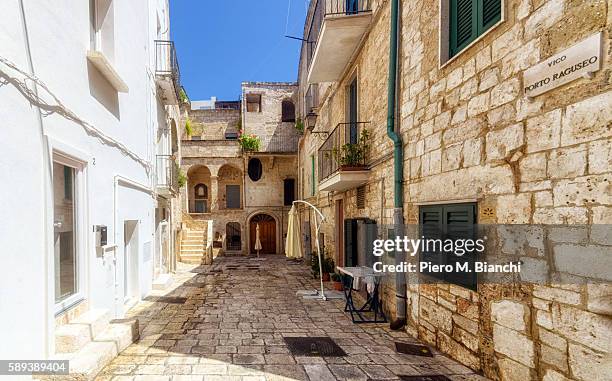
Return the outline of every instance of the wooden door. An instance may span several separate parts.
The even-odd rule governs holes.
[[[260,240],[262,248],[260,251],[261,254],[276,254],[276,223],[273,217],[265,214],[260,214],[253,217],[250,222],[250,253],[257,253],[255,249],[256,235],[256,228],[259,224]]]

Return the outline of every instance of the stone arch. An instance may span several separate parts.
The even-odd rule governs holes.
[[[243,198],[243,173],[241,169],[232,164],[223,164],[219,169],[217,174],[218,188],[219,209],[241,209],[244,203]]]
[[[255,253],[254,249],[255,235],[255,226],[251,224],[256,221],[256,216],[269,216],[274,222],[274,253],[281,253],[282,243],[281,244],[282,230],[283,228],[280,223],[279,217],[274,213],[270,211],[266,210],[258,210],[249,214],[247,218],[246,230],[247,236],[247,250],[249,254]]]
[[[209,213],[211,209],[211,170],[205,165],[192,165],[187,172],[187,188],[189,204],[188,209],[189,213]]]

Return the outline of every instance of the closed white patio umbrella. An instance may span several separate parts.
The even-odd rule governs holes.
[[[257,252],[257,257],[259,257],[259,253],[262,248],[261,242],[260,239],[260,229],[259,224],[256,224],[256,236],[255,245],[255,249]]]
[[[295,259],[299,258],[303,258],[303,255],[301,243],[301,237],[299,223],[299,219],[297,209],[293,204],[288,214],[288,225],[286,241],[285,248],[285,253],[287,258],[291,258]]]

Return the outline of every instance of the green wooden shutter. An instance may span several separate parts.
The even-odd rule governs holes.
[[[315,182],[315,160],[314,155],[311,155],[311,196],[314,196],[315,194],[316,187]]]
[[[476,239],[475,229],[476,215],[476,204],[455,204],[444,206],[444,219],[445,233],[444,238],[453,240],[464,239]],[[444,273],[444,278],[447,282],[465,287],[473,290],[477,290],[477,275],[474,271],[474,261],[478,258],[473,254],[465,254],[462,256],[457,256],[452,253],[445,253],[446,263],[455,267],[457,263],[468,263],[472,272],[470,273],[462,272]]]
[[[430,206],[424,206],[420,208],[420,234],[425,240],[429,239],[434,240],[442,239],[444,234],[443,217],[443,207],[438,205],[434,205]],[[437,265],[445,264],[444,253],[436,248],[431,247],[423,249],[420,254],[420,261],[427,262]],[[442,279],[443,275],[442,273],[427,273],[434,277]]]
[[[501,18],[501,0],[479,0],[482,4],[479,4],[479,20],[478,24],[479,28],[478,35],[482,34],[491,27],[498,22]]]
[[[357,266],[357,220],[353,219],[344,219],[344,248],[345,266],[349,267],[353,266]]]
[[[450,0],[450,34],[449,49],[450,57],[454,56],[478,37],[484,33],[501,19],[501,0]]]
[[[477,0],[450,0],[450,56],[452,57],[476,38],[478,26],[477,25]]]

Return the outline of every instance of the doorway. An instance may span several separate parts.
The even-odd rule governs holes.
[[[274,218],[267,214],[256,214],[249,222],[250,253],[256,254],[255,246],[257,225],[259,225],[260,240],[262,248],[260,251],[261,254],[276,254],[276,222]]]
[[[124,223],[124,268],[123,275],[124,303],[129,304],[137,300],[138,300],[138,265],[139,243],[139,221],[135,220],[126,220]]]
[[[336,264],[339,266],[345,266],[344,247],[344,220],[343,201],[344,200],[340,199],[335,201],[335,251],[337,254],[337,258]]]

